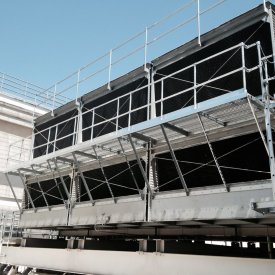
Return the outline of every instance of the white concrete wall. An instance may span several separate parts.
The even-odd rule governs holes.
[[[8,166],[12,166],[30,159],[31,155],[31,151],[32,141],[31,137],[32,133],[33,118],[43,114],[47,111],[42,108],[37,108],[33,105],[32,105],[0,93],[0,173],[4,171]],[[0,174],[0,211],[5,210],[18,210],[8,183],[5,176]],[[11,177],[11,183],[14,187],[17,198],[21,200],[23,195],[23,188],[18,179]]]

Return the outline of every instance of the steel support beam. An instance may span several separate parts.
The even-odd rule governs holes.
[[[168,129],[178,133],[184,136],[188,136],[190,134],[189,132],[185,130],[170,123],[164,123],[163,126]]]
[[[95,155],[87,153],[80,151],[76,151],[72,153],[75,155],[78,155],[88,158],[97,160],[97,157]]]
[[[157,143],[157,140],[142,134],[135,132],[137,133],[132,133],[131,136],[135,138],[143,141],[147,143],[150,142],[154,145],[158,144]]]
[[[63,157],[56,157],[56,161],[57,160],[61,161],[65,163],[74,164],[74,160],[72,159],[67,158]]]
[[[206,133],[205,128],[202,121],[199,112],[198,115],[197,113],[198,119],[202,128],[205,138],[207,142],[212,155],[217,168],[222,181],[225,187],[228,192],[230,191],[229,186],[226,182],[225,180],[222,172],[217,159],[215,155],[214,151],[208,137]]]
[[[181,170],[177,160],[174,152],[168,137],[166,133],[165,129],[163,125],[161,125],[161,129],[164,136],[165,140],[167,144],[171,155],[175,166],[179,177],[181,182],[182,186],[186,193],[186,195],[189,195],[189,190],[186,183]]]
[[[24,168],[20,168],[21,172],[22,171],[38,174],[41,175],[44,173],[40,171],[38,171],[36,170],[32,168],[33,169]]]
[[[204,112],[199,113],[206,118],[212,121],[213,121],[218,124],[224,127],[228,126],[227,125],[227,124],[226,122],[222,122],[221,120],[217,118],[212,116],[205,112]]]

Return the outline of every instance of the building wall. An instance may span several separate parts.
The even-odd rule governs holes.
[[[17,205],[14,200],[13,195],[11,191],[6,178],[3,173],[8,166],[12,166],[30,159],[31,155],[31,147],[32,141],[31,137],[32,133],[33,118],[45,113],[47,111],[42,108],[38,108],[33,105],[0,93],[0,211],[7,210],[17,210]],[[18,199],[21,200],[23,196],[23,187],[19,178],[12,177],[11,181]]]

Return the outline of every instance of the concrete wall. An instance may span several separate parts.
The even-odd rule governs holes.
[[[8,166],[12,166],[30,159],[31,155],[31,150],[32,141],[31,137],[32,133],[32,126],[33,118],[34,118],[47,112],[48,111],[42,108],[38,108],[33,105],[0,93],[0,210],[17,210],[17,206],[14,201],[13,196],[6,178],[3,173]],[[11,177],[11,182],[18,198],[22,200],[23,192],[23,188],[18,179]]]

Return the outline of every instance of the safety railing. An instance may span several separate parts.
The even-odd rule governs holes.
[[[5,73],[0,73],[0,93],[8,95],[8,96],[12,96],[18,99],[31,104],[35,106],[39,106],[47,109],[51,109],[52,98],[55,97],[56,107],[63,105],[65,101],[72,100],[61,94],[54,96],[54,92],[51,90],[46,90],[36,85],[18,78]]]
[[[18,238],[22,236],[22,231],[20,227],[19,228],[20,213],[15,211],[16,212],[9,211],[5,211],[0,213],[0,241],[1,245],[4,244],[9,245],[12,238]]]
[[[240,43],[181,69],[168,75],[161,75],[158,79],[154,81],[155,91],[153,95],[151,90],[147,90],[151,87],[152,83],[148,83],[143,86],[95,107],[87,110],[82,110],[81,114],[74,115],[74,116],[40,131],[37,130],[33,135],[32,140],[37,141],[32,148],[23,148],[24,152],[28,151],[30,152],[25,154],[31,157],[43,155],[57,151],[65,147],[71,146],[86,140],[92,140],[107,133],[101,130],[110,126],[108,133],[113,133],[117,135],[119,130],[123,128],[129,128],[136,123],[146,121],[155,117],[162,117],[166,114],[174,110],[168,110],[171,100],[180,98],[182,106],[175,106],[179,109],[190,107],[196,109],[198,104],[203,101],[233,91],[224,88],[216,83],[239,74],[240,78],[237,88],[246,90],[246,74],[259,69],[259,65],[264,57],[259,61],[256,54],[255,64],[250,68],[246,67],[245,60],[245,51],[254,48],[259,48],[259,43],[248,45]],[[229,59],[235,58],[230,70],[220,73],[218,70],[209,76],[207,80],[203,79],[204,66],[213,60],[219,59],[222,65],[231,61]],[[179,80],[183,87],[179,86],[177,91],[167,94],[166,83],[172,79]],[[109,109],[114,110],[113,115],[107,118],[100,113],[101,109]],[[134,106],[135,98],[143,94],[143,103],[138,106]],[[142,112],[142,120],[137,122],[134,119],[135,113]],[[90,125],[86,126],[82,123],[81,115],[91,121]],[[89,137],[83,138],[84,133],[89,133]],[[184,78],[186,72],[188,73],[189,79]],[[67,130],[63,130],[67,127]]]
[[[192,0],[187,2],[183,6],[152,24],[119,45],[114,47],[104,54],[71,74],[47,89],[46,91],[53,91],[51,109],[58,107],[58,97],[63,95],[67,98],[72,98],[76,99],[84,94],[106,84],[106,88],[111,89],[111,81],[143,64],[146,72],[146,63],[191,39],[197,37],[198,44],[201,45],[201,34],[204,30],[203,16],[209,15],[213,11],[228,0]],[[267,1],[263,0],[258,2],[263,4],[265,10]],[[161,48],[157,42],[161,40],[162,43]],[[163,41],[165,38],[169,40],[166,44]],[[184,37],[184,39],[178,39],[178,37]]]

